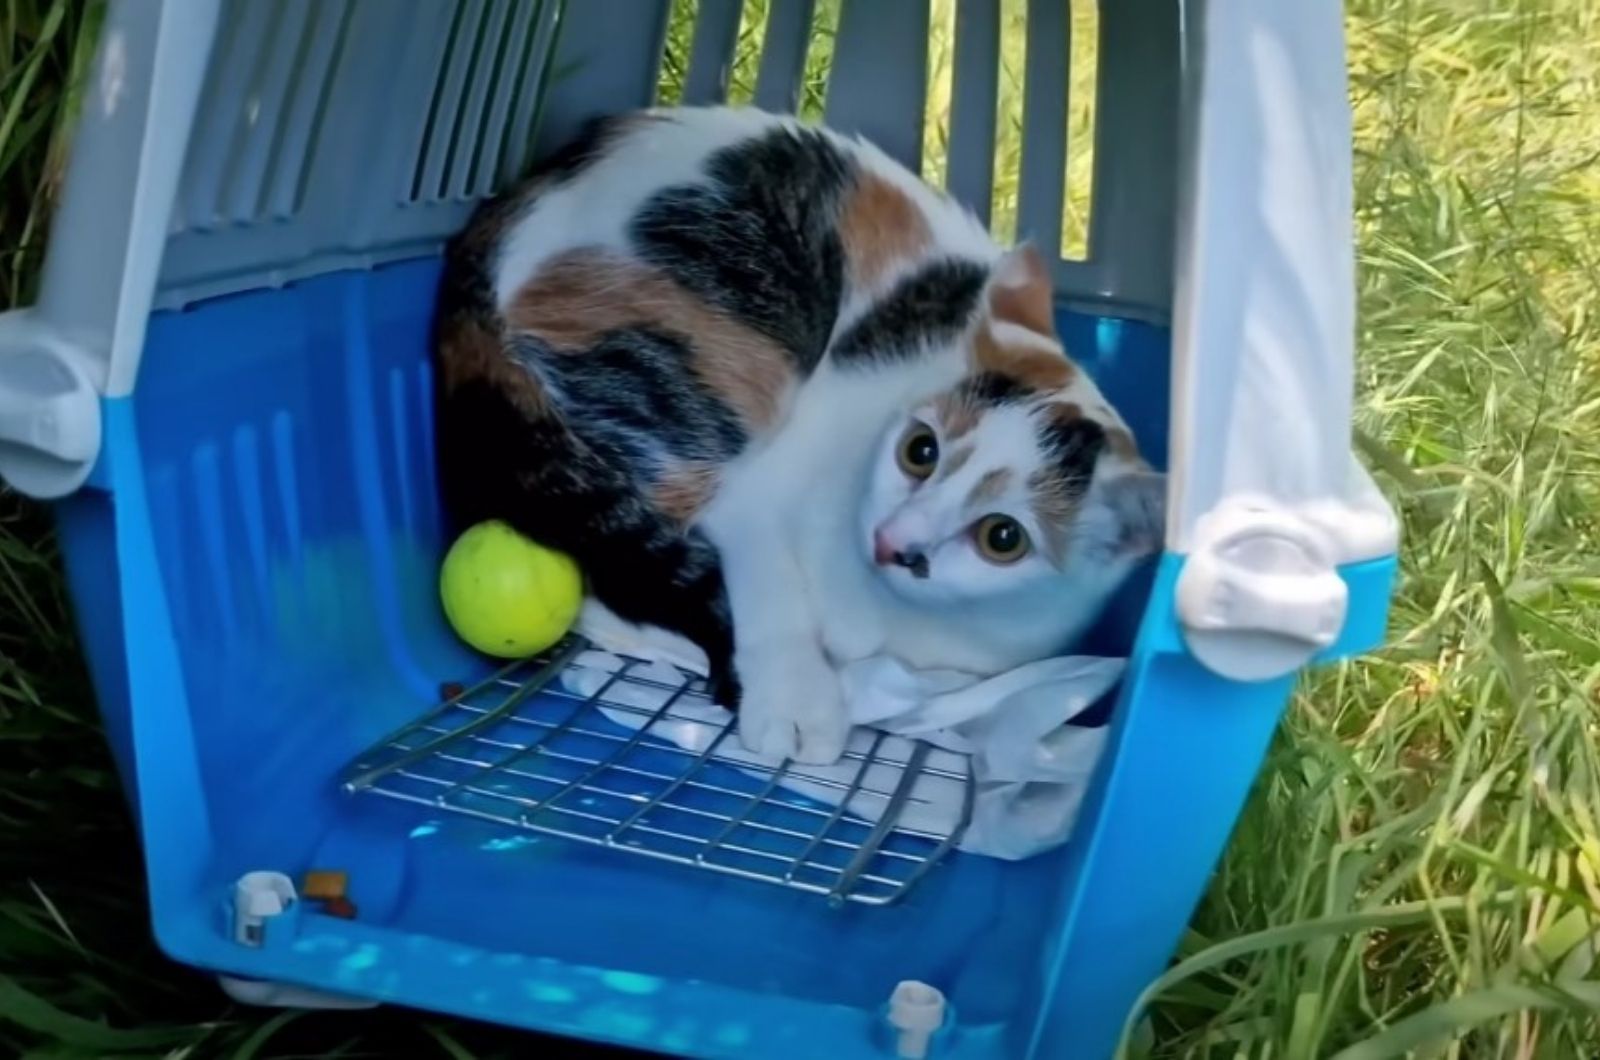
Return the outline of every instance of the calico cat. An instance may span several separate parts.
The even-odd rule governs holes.
[[[1054,327],[1051,280],[1040,256],[1028,246],[1002,252],[976,218],[867,143],[752,109],[686,108],[645,111],[595,122],[517,187],[484,205],[447,250],[436,333],[441,471],[448,509],[462,525],[497,517],[579,561],[593,598],[627,621],[679,632],[707,652],[717,699],[740,708],[740,737],[755,752],[825,763],[839,757],[848,731],[835,666],[875,654],[986,676],[1064,650],[1139,558],[1160,545],[1164,490],[1122,420],[1063,350]]]

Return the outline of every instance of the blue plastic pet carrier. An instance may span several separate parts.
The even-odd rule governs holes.
[[[1394,564],[1396,521],[1349,453],[1353,311],[1350,139],[1339,0],[1118,0],[1099,11],[1088,253],[1055,264],[1062,335],[1171,474],[1166,555],[1110,612],[1096,645],[1130,660],[1109,715],[1107,747],[1068,844],[1021,862],[974,856],[897,818],[923,779],[970,783],[920,751],[859,753],[848,795],[879,802],[871,817],[785,793],[802,767],[739,771],[718,763],[718,740],[691,754],[612,721],[622,687],[663,682],[629,670],[587,695],[557,680],[575,645],[498,672],[461,647],[442,622],[435,582],[443,545],[432,454],[428,334],[441,245],[481,199],[592,116],[653,101],[672,6],[665,0],[121,0],[110,7],[84,101],[37,306],[0,317],[0,471],[14,488],[55,502],[79,620],[106,726],[142,831],[155,935],[173,959],[215,971],[238,998],[291,1005],[389,1002],[683,1055],[763,1057],[1106,1057],[1142,988],[1162,970],[1218,858],[1301,666],[1362,651],[1380,641]],[[987,217],[996,177],[1004,18],[1025,21],[1017,230],[1048,249],[1061,246],[1067,142],[1071,12],[1065,0],[957,0],[943,182]],[[920,0],[767,0],[753,100],[770,109],[794,109],[824,13],[831,23],[825,121],[866,135],[916,170],[923,163],[930,24],[949,7]],[[685,103],[721,100],[746,11],[740,0],[699,0],[683,81]],[[688,677],[666,699],[699,694]]]

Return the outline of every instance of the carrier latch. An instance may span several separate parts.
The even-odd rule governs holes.
[[[1344,624],[1349,590],[1337,571],[1334,548],[1324,532],[1305,520],[1271,503],[1233,500],[1205,515],[1196,525],[1193,545],[1176,585],[1177,611],[1189,649],[1202,664],[1223,677],[1241,681],[1260,681],[1292,673],[1334,642]]]
[[[81,366],[85,359],[25,309],[0,314],[0,477],[21,493],[40,499],[54,499],[71,493],[86,481],[100,451],[102,430],[99,393]]]

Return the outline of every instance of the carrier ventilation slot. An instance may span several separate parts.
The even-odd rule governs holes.
[[[808,48],[813,32],[814,0],[771,0],[766,12],[766,25],[753,100],[758,107],[772,111],[795,112],[799,106]]]
[[[682,102],[691,105],[717,104],[727,100],[731,70],[744,5],[743,0],[700,0],[698,14],[694,27],[689,65],[683,91]]]
[[[1029,0],[1023,100],[1023,125],[1017,205],[1017,236],[1042,239],[1049,233],[1060,233],[1062,228],[1066,142],[1065,116],[1068,112],[1070,14],[1066,5],[1056,0]]]
[[[298,213],[303,203],[306,176],[327,102],[348,34],[353,0],[284,0],[274,3],[234,0],[224,12],[207,91],[202,100],[183,181],[183,199],[174,213],[174,231],[211,230],[234,225],[286,220]]]
[[[830,900],[880,905],[900,898],[956,845],[971,818],[973,787],[967,759],[903,738],[858,732],[845,756],[845,768],[755,764],[727,757],[737,744],[733,721],[707,722],[705,685],[698,677],[631,659],[597,680],[592,695],[571,691],[561,676],[589,645],[571,637],[542,657],[514,664],[460,693],[363,753],[347,770],[342,785],[351,794],[380,796],[503,825],[514,833],[538,833],[825,896]],[[960,809],[952,828],[935,832],[905,823],[930,801],[935,787]],[[808,798],[796,788],[835,793],[827,802]],[[669,729],[699,737],[678,743],[662,734]]]
[[[913,171],[920,172],[925,106],[929,17],[928,4],[886,4],[876,0],[842,0],[824,111],[824,122],[837,130],[862,134]]]
[[[972,205],[985,225],[991,222],[994,181],[999,76],[1000,22],[999,0],[969,0],[960,4],[955,16],[949,123],[945,136],[947,144],[946,189],[959,201]]]
[[[1098,10],[1094,0],[904,0],[673,0],[665,29],[657,102],[699,105],[752,102],[863,135],[974,210],[1003,240],[1030,239],[1065,259],[1087,259],[1089,184],[1092,168]]]
[[[548,61],[564,4],[559,0],[461,0],[455,7],[438,61],[433,93],[421,126],[414,161],[400,199],[406,202],[462,201],[484,197],[497,186],[521,172],[529,160],[539,101],[548,71]]]

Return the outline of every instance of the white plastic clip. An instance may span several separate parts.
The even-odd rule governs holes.
[[[263,946],[268,921],[282,914],[292,906],[297,896],[292,880],[285,874],[273,871],[253,871],[239,878],[234,885],[233,912],[233,932],[235,941],[242,945],[256,947]]]
[[[1348,605],[1348,588],[1336,570],[1335,549],[1324,532],[1308,520],[1265,502],[1234,501],[1207,514],[1197,523],[1191,553],[1187,557],[1176,588],[1177,611],[1189,649],[1201,663],[1219,675],[1238,681],[1260,681],[1292,673],[1336,640],[1343,625]]]
[[[896,1033],[896,1057],[900,1060],[925,1060],[929,1055],[933,1034],[943,1026],[946,1016],[946,999],[939,989],[920,981],[906,980],[896,986],[889,1001],[887,1020]]]
[[[102,430],[99,394],[82,367],[89,358],[42,324],[30,309],[0,314],[0,476],[21,493],[40,499],[57,499],[77,489],[88,478],[101,447]]]

